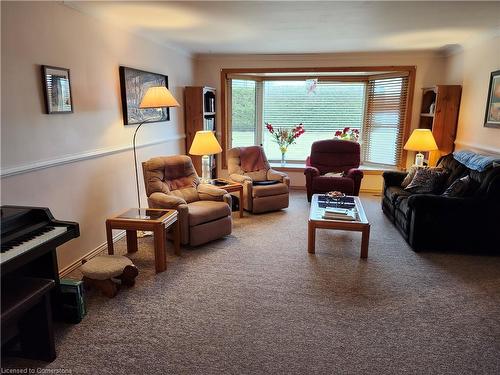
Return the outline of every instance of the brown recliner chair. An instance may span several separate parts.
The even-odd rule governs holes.
[[[256,213],[260,213],[287,208],[289,204],[289,188],[290,180],[288,176],[284,173],[273,170],[270,166],[266,156],[262,147],[258,146],[251,146],[249,147],[239,147],[230,149],[227,154],[229,179],[236,182],[243,184],[243,197],[242,202],[244,209]]]
[[[156,157],[142,163],[145,184],[149,207],[156,208],[176,209],[178,212],[181,231],[181,243],[196,246],[230,234],[232,230],[231,197],[226,191],[207,184],[201,184],[190,157],[183,155],[178,156]]]

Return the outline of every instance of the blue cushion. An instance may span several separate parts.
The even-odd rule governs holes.
[[[482,172],[492,166],[494,162],[496,163],[500,162],[500,156],[494,155],[483,155],[467,150],[459,151],[453,153],[454,159],[461,163],[470,169]]]

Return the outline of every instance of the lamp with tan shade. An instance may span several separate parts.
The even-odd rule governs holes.
[[[152,86],[154,87],[149,87],[142,99],[139,107],[140,109],[153,108],[158,108],[179,107],[180,105],[167,88],[163,86]],[[133,138],[134,166],[135,168],[136,184],[138,204],[138,208],[141,207],[139,187],[139,183],[137,163],[136,146],[136,136],[138,131],[144,123],[153,121],[156,119],[148,118],[140,123],[135,130]]]
[[[423,166],[424,156],[421,152],[439,150],[432,133],[430,129],[415,129],[404,146],[405,150],[413,151],[417,151],[415,159],[415,165],[419,167]]]
[[[210,183],[211,179],[211,173],[210,156],[222,152],[222,149],[217,140],[215,136],[213,131],[197,131],[191,146],[189,152],[192,155],[202,156],[202,176],[201,183]]]

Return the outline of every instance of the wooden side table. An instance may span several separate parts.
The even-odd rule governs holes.
[[[166,270],[167,266],[166,257],[166,232],[169,227],[173,226],[174,236],[174,250],[176,255],[180,255],[180,225],[178,221],[178,214],[176,210],[156,209],[144,209],[132,208],[119,215],[106,219],[106,228],[108,251],[110,255],[114,254],[112,231],[114,229],[119,229],[126,230],[127,242],[127,252],[136,252],[138,249],[137,236],[137,230],[152,231],[154,235],[155,271],[158,273]]]
[[[243,216],[243,185],[240,183],[232,181],[227,179],[222,178],[218,178],[214,181],[219,181],[223,183],[225,183],[225,185],[219,184],[211,184],[216,187],[227,191],[228,193],[235,192],[239,193],[239,198],[240,202],[239,207],[240,218],[244,217]]]

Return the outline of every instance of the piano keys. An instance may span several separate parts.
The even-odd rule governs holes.
[[[1,206],[0,211],[0,267],[2,290],[2,348],[12,346],[19,340],[23,350],[21,354],[27,357],[51,360],[55,357],[55,351],[47,351],[47,342],[53,342],[51,315],[58,319],[62,318],[62,307],[59,284],[59,275],[56,248],[61,245],[79,236],[79,224],[74,222],[55,220],[49,209],[45,208],[16,206]],[[34,324],[34,319],[39,316],[47,317]],[[31,344],[40,342],[39,349]],[[26,296],[22,296],[18,290],[24,291]],[[43,321],[49,318],[50,322]]]
[[[40,276],[58,281],[57,255],[54,249],[64,243],[79,236],[79,223],[55,220],[49,209],[45,208],[14,206],[1,206],[0,211],[0,219],[1,223],[0,236],[1,240],[0,259],[1,273],[2,277],[12,272],[21,273],[35,273],[26,275],[32,277]],[[43,265],[38,269],[24,270],[25,266],[38,261],[45,256],[52,259],[42,260]],[[49,271],[46,266],[51,266]]]

